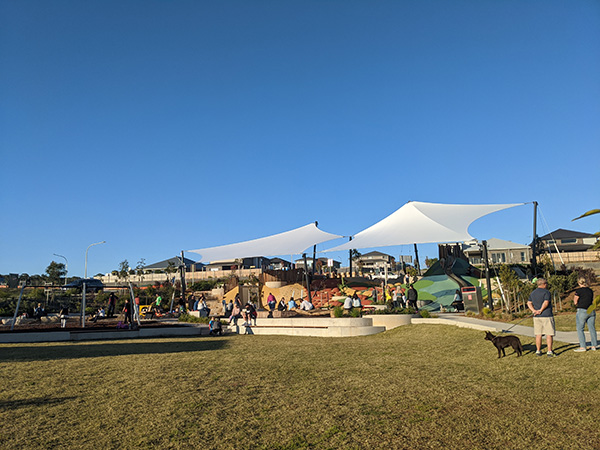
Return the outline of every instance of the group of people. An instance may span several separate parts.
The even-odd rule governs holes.
[[[547,280],[543,278],[539,278],[536,282],[538,287],[530,294],[527,305],[533,315],[534,332],[536,345],[536,355],[541,356],[542,338],[546,335],[547,352],[547,356],[554,357],[553,346],[553,338],[555,335],[555,325],[550,291],[547,289],[548,285]],[[594,296],[593,291],[589,287],[586,279],[582,277],[578,279],[578,287],[575,291],[574,298],[574,303],[577,309],[576,316],[576,327],[579,344],[579,347],[574,350],[576,352],[585,352],[588,350],[584,331],[587,324],[590,335],[590,339],[591,343],[590,350],[593,351],[597,350],[597,335],[595,327],[595,322],[596,314],[593,306]]]
[[[314,309],[314,305],[306,298],[298,305],[292,296],[286,305],[285,298],[286,297],[282,297],[278,304],[275,297],[272,293],[269,293],[267,300],[267,305],[271,313],[277,309],[279,311],[290,311],[296,309],[308,311]],[[272,317],[272,314],[269,316]]]
[[[241,326],[250,326],[253,321],[255,326],[257,316],[256,307],[250,299],[242,308],[241,300],[239,294],[236,294],[235,299],[226,304],[224,313],[229,319],[229,323],[232,324],[237,325],[238,319],[243,318],[244,322]]]
[[[188,296],[187,302],[188,310],[191,311],[199,311],[200,317],[210,317],[211,308],[208,307],[204,294],[201,294],[199,298],[196,298],[194,294]]]
[[[227,303],[223,299],[223,313],[230,323],[236,325],[239,318],[244,320],[242,326],[247,326],[256,325],[256,319],[258,314],[256,305],[249,299],[243,307],[238,293],[235,298]],[[267,306],[269,313],[268,317],[273,317],[273,311],[290,311],[296,309],[308,311],[315,308],[313,304],[306,298],[298,305],[292,296],[287,304],[283,296],[278,302],[273,294],[269,293],[267,300]]]
[[[411,283],[407,289],[400,286],[396,287],[391,293],[389,286],[385,289],[385,299],[387,303],[391,303],[392,308],[406,308],[410,307],[418,311],[418,307],[417,303],[418,299],[418,292]]]

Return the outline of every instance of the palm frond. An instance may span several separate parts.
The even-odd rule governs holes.
[[[593,209],[574,219],[571,220],[574,221],[591,215],[600,213],[600,209]]]

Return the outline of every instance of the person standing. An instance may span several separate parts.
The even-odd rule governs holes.
[[[66,326],[69,314],[68,307],[64,305],[60,311],[61,327],[61,328],[65,328]]]
[[[195,304],[195,298],[194,294],[190,294],[188,297],[188,311],[192,311],[196,308],[194,308]]]
[[[269,293],[267,300],[267,304],[269,309],[271,312],[275,311],[276,305],[276,300],[272,293]]]
[[[536,341],[536,355],[541,356],[542,335],[546,335],[547,351],[547,356],[551,357],[555,356],[552,350],[553,340],[555,333],[555,326],[552,308],[551,297],[550,291],[547,288],[547,281],[543,278],[537,279],[537,288],[531,293],[527,303],[528,307],[533,313],[534,332]]]
[[[229,316],[230,318],[234,307],[233,301],[231,300],[230,300],[226,307],[226,310],[225,317],[229,318]]]
[[[155,308],[157,312],[161,312],[161,307],[162,297],[158,294],[156,294],[155,307]]]
[[[579,288],[575,289],[574,302],[577,308],[576,317],[576,328],[580,347],[574,350],[576,352],[583,352],[587,351],[585,335],[584,333],[585,325],[587,324],[591,340],[591,350],[595,351],[597,348],[597,336],[595,326],[596,311],[592,310],[589,314],[587,310],[593,304],[593,291],[589,288],[585,278],[579,278],[578,280]]]
[[[112,317],[114,316],[114,312],[115,310],[117,297],[114,293],[114,292],[109,295],[107,317],[111,318]]]
[[[417,303],[418,297],[418,293],[412,284],[411,284],[407,292],[407,296],[408,306],[414,308],[415,311],[418,311]]]
[[[131,305],[130,299],[128,297],[125,301],[124,307],[122,313],[123,311],[124,317],[124,322],[125,324],[130,323],[132,322],[131,317],[132,310]]]
[[[134,317],[137,321],[139,321],[139,317],[140,311],[139,307],[140,305],[140,300],[139,296],[136,296],[134,299],[134,309],[135,307],[134,314],[135,312]]]

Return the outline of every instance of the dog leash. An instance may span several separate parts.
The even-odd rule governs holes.
[[[506,333],[516,326],[524,321],[529,318],[533,317],[533,314],[532,314],[525,317],[518,322],[512,325],[512,326],[505,330],[506,329],[501,330],[500,333]]]

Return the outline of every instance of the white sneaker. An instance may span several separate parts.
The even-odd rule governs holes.
[[[597,349],[597,348],[592,346],[591,348],[590,346],[590,350],[592,351],[596,351]]]
[[[578,347],[580,348],[574,349],[574,352],[586,352],[586,348]]]

